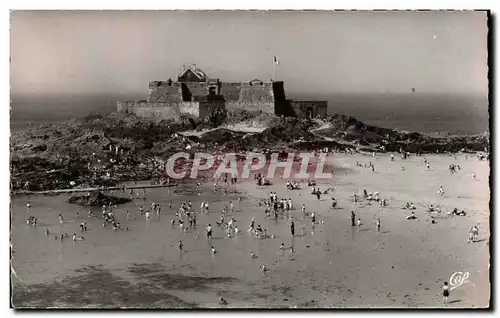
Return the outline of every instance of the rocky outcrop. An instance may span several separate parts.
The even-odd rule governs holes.
[[[313,121],[269,114],[257,114],[244,110],[233,110],[213,113],[202,119],[184,115],[180,121],[151,121],[140,119],[133,115],[113,114],[108,116],[92,115],[80,120],[70,120],[56,124],[45,124],[23,133],[14,133],[11,137],[11,190],[23,189],[35,191],[72,188],[76,185],[89,186],[110,186],[119,182],[161,178],[164,173],[164,163],[173,154],[180,151],[191,153],[198,151],[212,152],[221,150],[235,152],[264,149],[283,150],[307,149],[312,151],[327,147],[333,149],[359,148],[378,150],[385,148],[386,151],[433,152],[484,151],[489,149],[489,135],[463,136],[431,136],[419,133],[408,133],[367,125],[352,117],[339,114],[327,116]],[[235,124],[266,127],[262,132],[247,133],[229,130],[220,126]],[[180,132],[205,129],[211,130],[198,136],[182,136]]]
[[[123,197],[117,197],[105,195],[99,191],[97,192],[92,192],[87,195],[77,196],[73,196],[68,199],[68,203],[80,205],[85,206],[95,206],[93,207],[102,206],[117,205],[127,203],[131,201],[131,199]]]

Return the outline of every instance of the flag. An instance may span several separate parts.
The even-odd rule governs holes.
[[[280,64],[279,60],[278,60],[277,56],[274,56],[274,63],[276,64]]]

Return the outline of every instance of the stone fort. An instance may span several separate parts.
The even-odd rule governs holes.
[[[197,117],[205,117],[217,110],[224,110],[242,109],[253,112],[274,114],[293,117],[310,118],[327,114],[327,101],[311,101],[286,99],[283,81],[274,81],[264,82],[256,79],[248,82],[223,82],[216,78],[209,78],[205,72],[194,66],[184,66],[176,81],[169,80],[165,81],[150,81],[149,86],[149,92],[147,100],[124,101],[117,101],[117,111],[131,113],[143,118],[170,119],[178,120],[184,113]]]

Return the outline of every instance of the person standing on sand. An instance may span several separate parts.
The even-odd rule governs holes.
[[[438,195],[439,194],[442,196],[444,196],[444,190],[442,186],[441,185],[438,191]]]
[[[321,192],[319,190],[319,189],[316,191],[317,199],[320,200],[321,194]]]
[[[380,233],[380,224],[381,226],[380,218],[377,218],[376,223],[377,228],[377,232]]]
[[[476,225],[474,225],[471,230],[473,235],[473,239],[475,242],[478,238],[478,235],[479,233],[478,229]]]
[[[351,220],[352,226],[355,226],[355,223],[356,215],[352,210],[351,213]]]
[[[295,226],[293,221],[291,221],[290,228],[290,232],[291,230],[292,237],[294,237],[295,231]]]
[[[337,206],[337,202],[335,198],[333,196],[332,198],[332,206],[331,207],[335,209]]]
[[[442,290],[443,288],[443,299],[445,304],[449,303],[448,302],[449,293],[449,289],[448,282],[445,281]]]
[[[224,306],[228,305],[227,304],[227,301],[222,297],[220,297],[219,301],[219,305]]]
[[[474,236],[472,227],[471,227],[468,234],[469,234],[468,240],[467,243],[470,243],[474,241]]]
[[[212,228],[210,224],[209,223],[206,229],[206,231],[207,239],[211,239],[212,237]]]
[[[248,230],[248,231],[253,232],[255,228],[255,220],[256,219],[252,218],[249,229]]]

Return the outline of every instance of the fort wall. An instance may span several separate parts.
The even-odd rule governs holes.
[[[276,101],[274,107],[274,114],[289,117],[297,117],[297,115],[294,109],[292,108],[290,100],[283,100],[279,101]]]
[[[183,100],[182,96],[181,83],[172,82],[164,81],[153,81],[149,83],[149,87],[148,102],[182,102]]]
[[[318,116],[322,116],[327,114],[327,101],[309,101],[291,100],[290,102],[291,110],[296,117],[309,117],[313,118]]]
[[[181,114],[186,114],[194,116],[199,117],[200,111],[199,113],[200,105],[199,107],[199,102],[182,102],[178,104],[178,106]]]
[[[199,117],[205,117],[210,115],[213,111],[220,110],[224,110],[226,107],[226,103],[222,101],[223,102],[214,101],[212,102],[209,101],[205,102],[199,102]]]
[[[261,104],[274,103],[274,96],[273,92],[272,83],[263,83],[260,85],[251,85],[248,83],[242,83],[241,87],[240,94],[238,101],[244,103],[252,103]]]
[[[204,96],[209,95],[209,87],[207,83],[201,82],[186,82],[181,84],[186,86],[192,96]]]
[[[117,102],[117,108],[118,112],[129,113],[134,114],[139,117],[143,118],[152,119],[168,119],[179,120],[181,114],[180,107],[180,103],[151,102],[144,100],[138,101],[121,101]]]
[[[246,110],[252,112],[260,112],[265,113],[274,114],[274,102],[241,102],[238,101],[234,102],[226,102],[226,109],[229,110],[239,109]]]
[[[221,82],[217,79],[211,79],[199,69],[187,67],[179,77],[179,81],[175,82],[171,80],[163,81],[153,81],[149,82],[148,100],[136,101],[122,101],[117,103],[118,112],[129,112],[141,117],[161,119],[170,118],[175,120],[180,119],[181,114],[186,114],[197,117],[204,117],[210,115],[213,111],[225,109],[230,110],[240,109],[258,113],[264,113],[297,117],[315,117],[327,114],[327,101],[309,101],[287,100],[283,81],[263,82],[257,79],[246,82]]]
[[[196,102],[149,102],[146,100],[139,100],[137,101],[121,101],[117,102],[117,108],[118,112],[131,113],[139,117],[151,119],[170,119],[179,120],[181,115],[185,114],[197,117],[202,117],[209,116],[214,110],[222,110],[226,108],[226,103],[218,101]]]
[[[223,82],[225,83],[221,83],[220,94],[220,95],[224,96],[225,100],[228,101],[236,101],[240,99],[240,97],[241,83],[234,83],[236,82],[227,83]]]
[[[284,82],[282,81],[276,81],[272,83],[273,96],[274,96],[275,101],[285,101],[286,99],[284,87]]]
[[[275,110],[275,103],[273,89],[273,85],[271,82],[252,84],[248,82],[242,83],[222,83],[221,90],[221,95],[223,95],[226,101],[226,110],[242,109],[253,112],[260,112],[274,114]],[[228,98],[226,94],[230,94]]]

